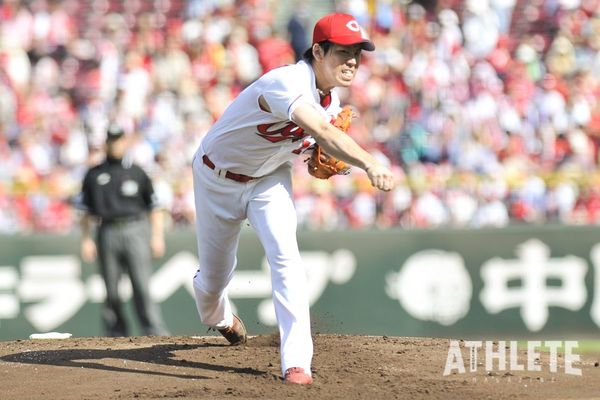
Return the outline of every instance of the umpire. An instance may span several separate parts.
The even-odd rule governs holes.
[[[150,299],[149,284],[152,268],[152,257],[162,257],[165,251],[162,212],[157,205],[152,183],[147,174],[138,166],[127,162],[124,158],[130,140],[119,126],[111,125],[107,131],[106,148],[107,153],[105,161],[87,171],[82,184],[81,205],[85,213],[81,220],[82,237],[81,246],[81,254],[84,261],[91,262],[98,257],[100,270],[106,286],[106,301],[102,314],[107,336],[127,336],[127,328],[119,295],[119,282],[123,271],[128,274],[132,284],[135,309],[145,335],[168,335],[159,307]],[[98,224],[95,241],[90,232],[93,220],[97,220]]]

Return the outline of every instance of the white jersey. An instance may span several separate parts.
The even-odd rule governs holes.
[[[311,65],[302,60],[295,64],[281,67],[271,70],[241,92],[207,133],[196,154],[201,156],[205,154],[218,168],[250,176],[259,177],[269,174],[283,164],[290,162],[305,149],[314,143],[314,140],[290,119],[295,108],[302,103],[309,104],[322,113],[324,120],[328,121],[341,110],[339,98],[333,89],[326,98],[321,99],[316,89],[315,75]],[[270,108],[270,112],[262,109],[259,103],[259,96],[263,96]]]

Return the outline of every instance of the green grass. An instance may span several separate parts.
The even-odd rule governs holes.
[[[573,353],[577,354],[592,353],[600,353],[600,340],[593,340],[588,339],[584,340],[578,340],[578,347],[573,349]],[[518,346],[520,350],[527,350],[527,341],[518,341]],[[558,351],[563,351],[563,347],[559,347]],[[542,342],[542,348],[546,348],[543,345],[544,340],[540,342]],[[574,340],[573,338],[568,340]]]
[[[599,353],[600,351],[600,340],[580,340],[578,344],[579,344],[578,350],[582,353]]]

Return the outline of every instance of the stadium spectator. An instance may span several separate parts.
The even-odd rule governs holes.
[[[342,100],[355,106],[358,115],[349,132],[360,144],[380,153],[394,169],[404,172],[404,186],[384,196],[362,190],[363,175],[358,172],[322,184],[306,179],[296,193],[300,225],[311,229],[445,226],[478,227],[523,223],[558,222],[568,224],[595,223],[600,136],[600,20],[599,1],[516,2],[512,0],[439,1],[434,9],[429,2],[361,1],[329,3],[330,8],[354,13],[367,28],[379,51],[366,57],[352,89],[341,92]],[[165,2],[43,0],[32,2],[9,0],[0,4],[0,203],[14,212],[0,212],[1,232],[68,232],[77,226],[75,217],[62,206],[76,193],[85,169],[97,161],[109,119],[138,134],[135,156],[153,178],[160,178],[160,192],[171,206],[172,227],[189,225],[194,219],[188,173],[191,153],[210,125],[240,91],[267,70],[295,60],[293,44],[302,41],[302,27],[316,17],[266,0],[176,0]],[[294,34],[285,37],[289,22]],[[301,161],[294,168],[307,168]]]

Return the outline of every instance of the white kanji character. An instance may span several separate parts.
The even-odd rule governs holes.
[[[550,250],[545,244],[536,239],[531,239],[519,246],[517,250],[518,260],[507,260],[496,258],[489,260],[482,266],[481,271],[484,287],[480,295],[480,300],[488,312],[495,313],[508,309],[520,307],[522,318],[527,328],[531,331],[540,331],[547,321],[549,313],[548,308],[552,306],[562,307],[574,311],[578,310],[584,305],[587,295],[584,277],[587,271],[587,265],[584,259],[570,255],[560,258],[549,258]],[[560,286],[547,285],[548,279],[560,280]],[[521,286],[510,286],[509,282],[521,281]]]

